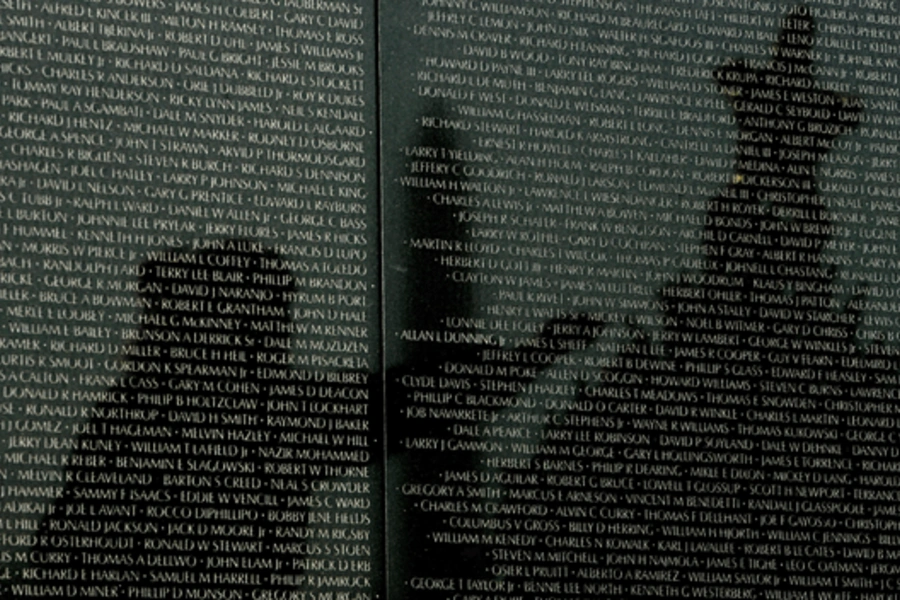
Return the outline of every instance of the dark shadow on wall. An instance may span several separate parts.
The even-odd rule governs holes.
[[[402,206],[391,207],[403,221],[403,238],[410,244],[422,240],[441,240],[443,249],[461,246],[470,240],[468,225],[456,216],[464,205],[454,204],[453,199],[464,195],[458,190],[460,183],[468,180],[458,169],[456,174],[449,168],[453,165],[465,165],[454,154],[464,147],[463,134],[453,129],[421,125],[417,138],[407,153],[403,193],[396,196],[402,200]],[[440,258],[447,255],[463,257],[468,255],[460,249],[426,252],[407,245],[405,249],[406,269],[399,281],[405,292],[401,298],[402,305],[390,308],[403,317],[403,328],[423,330],[436,329],[443,327],[443,317],[450,315],[470,316],[475,312],[475,290],[473,285],[461,285],[448,278],[449,269],[441,265]],[[452,119],[452,112],[444,102],[435,101],[425,108],[417,122],[442,122]],[[435,201],[435,195],[445,196],[447,201]]]

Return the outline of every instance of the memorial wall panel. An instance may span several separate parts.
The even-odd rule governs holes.
[[[0,72],[0,210],[2,214],[2,404],[3,408],[2,583],[8,597],[230,598],[371,597],[382,584],[381,403],[376,398],[380,358],[376,163],[375,12],[370,2],[240,1],[22,1],[3,3]]]
[[[618,2],[614,0],[240,0],[0,0],[0,524],[0,587],[3,597],[224,598],[322,600],[405,598],[489,600],[653,597],[888,600],[900,593],[897,258],[900,22],[894,3],[880,0]]]
[[[888,5],[868,2],[635,2],[554,0],[485,2],[424,0],[382,10],[385,81],[384,126],[385,298],[406,310],[386,311],[388,517],[403,545],[389,542],[389,594],[406,598],[714,597],[719,598],[889,598],[897,584],[896,509],[896,257],[896,17]]]

